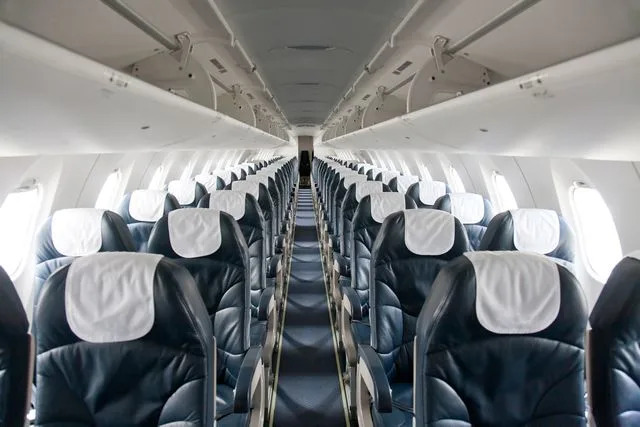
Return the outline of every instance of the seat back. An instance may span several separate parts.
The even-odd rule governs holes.
[[[450,193],[438,198],[432,208],[446,211],[451,213],[461,221],[467,230],[470,245],[473,250],[477,250],[489,224],[493,216],[493,210],[490,202],[479,194],[469,193]]]
[[[155,222],[170,211],[181,208],[176,198],[168,192],[155,190],[136,190],[131,193],[125,195],[120,204],[117,211],[127,225],[135,243],[135,247],[138,252],[146,252],[148,239]]]
[[[354,183],[359,182],[363,182],[367,180],[366,176],[358,174],[348,174],[341,178],[333,197],[333,206],[334,210],[333,217],[333,224],[332,226],[335,234],[339,236],[341,232],[342,214],[342,204],[349,188]]]
[[[414,200],[419,208],[432,208],[436,201],[438,199],[446,194],[451,193],[449,186],[446,183],[438,181],[420,181],[409,186],[406,193],[409,196]]]
[[[210,193],[214,191],[223,189],[225,186],[223,179],[219,176],[214,174],[200,174],[195,176],[195,181],[201,184],[205,187],[207,193]]]
[[[416,425],[445,423],[475,425],[585,426],[584,373],[584,337],[588,314],[586,300],[579,282],[568,270],[547,257],[530,253],[509,251],[505,252],[470,252],[452,262],[440,272],[417,322],[415,393]]]
[[[31,387],[33,371],[33,341],[28,333],[29,323],[22,303],[11,280],[4,270],[0,266],[0,425],[12,427],[25,425],[25,420],[30,404]]]
[[[390,191],[389,187],[380,182],[366,180],[368,181],[357,181],[351,184],[347,190],[342,202],[338,233],[340,237],[340,251],[343,256],[348,258],[351,256],[352,238],[352,226],[353,218],[360,202],[364,197],[370,194],[380,192],[386,192]]]
[[[149,252],[166,256],[187,269],[193,277],[208,312],[217,346],[218,359],[218,383],[234,387],[244,355],[249,348],[250,290],[248,249],[239,226],[230,214],[213,209],[195,208],[172,211],[158,221],[149,239]]]
[[[417,176],[409,175],[399,175],[401,176],[396,176],[392,178],[389,182],[389,186],[391,190],[407,194],[410,187],[414,184],[419,182],[419,178]],[[415,199],[417,207],[422,207]]]
[[[375,177],[375,181],[380,181],[387,185],[390,185],[391,180],[399,176],[399,173],[394,171],[380,171]]]
[[[266,250],[266,256],[269,257],[273,256],[274,250],[274,244],[277,228],[275,210],[271,196],[268,190],[269,181],[269,177],[263,174],[256,173],[258,174],[248,176],[246,182],[255,182],[259,183],[257,199],[265,221],[265,232],[267,241]],[[249,191],[254,194],[254,190]]]
[[[351,241],[351,286],[359,296],[365,315],[368,311],[370,283],[371,253],[377,236],[386,217],[393,213],[407,209],[417,208],[412,199],[400,193],[394,192],[377,192],[363,197],[360,202],[353,217]]]
[[[221,191],[207,195],[199,203],[200,208],[209,208],[225,212],[232,216],[237,222],[243,235],[248,248],[250,270],[251,300],[252,311],[257,312],[261,295],[266,286],[266,245],[264,225],[265,221],[257,201],[253,195],[244,191],[228,190],[230,191]],[[246,184],[246,181],[239,181],[232,184]],[[252,183],[259,188],[259,183]]]
[[[199,201],[207,192],[205,186],[194,180],[176,180],[169,182],[167,188],[169,193],[176,197],[176,199],[182,208],[189,207],[196,207]]]
[[[590,399],[592,412],[597,425],[602,426],[631,427],[640,424],[640,405],[637,398],[640,392],[640,370],[640,350],[637,345],[640,328],[640,252],[635,252],[622,259],[611,273],[590,315],[589,362],[590,369],[589,382]]]
[[[575,236],[571,228],[564,218],[552,210],[538,209],[515,209],[498,214],[491,220],[478,249],[488,251],[521,251],[532,252],[551,257],[569,268],[573,268],[573,263],[575,259]]]
[[[449,261],[461,255],[468,250],[468,242],[465,229],[459,221],[449,213],[440,211],[420,209],[412,209],[390,214],[383,224],[374,245],[371,262],[371,345],[379,355],[390,382],[400,382],[411,383],[413,371],[413,342],[416,332],[416,321],[424,303],[429,297],[433,283],[440,270],[446,266]]]
[[[36,425],[159,425],[180,424],[213,425],[215,406],[215,344],[205,308],[192,278],[186,270],[159,255],[143,254],[103,253],[78,259],[55,273],[47,280],[40,307],[36,314],[38,367],[36,410]]]

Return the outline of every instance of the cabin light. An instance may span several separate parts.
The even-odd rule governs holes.
[[[150,126],[149,125],[145,125],[141,127],[141,130],[146,130],[150,129]]]
[[[480,128],[479,131],[485,133],[489,132],[488,131],[488,129],[484,128]]]

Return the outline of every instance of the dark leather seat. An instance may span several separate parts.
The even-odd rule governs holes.
[[[389,182],[389,186],[391,190],[407,194],[410,187],[414,184],[418,183],[420,180],[417,176],[409,175],[401,175],[392,178]],[[414,200],[418,206],[418,207],[422,207],[415,199]]]
[[[446,211],[451,213],[461,221],[467,230],[470,246],[473,250],[477,250],[485,233],[489,223],[493,217],[493,210],[490,201],[478,194],[470,193],[454,193],[450,194],[446,194],[437,199],[432,208]]]
[[[34,359],[33,340],[28,331],[29,323],[22,303],[11,280],[4,270],[0,266],[0,426],[15,427],[21,427],[25,425],[25,418],[30,406],[30,395],[33,372],[32,360]]]
[[[251,373],[259,369],[262,377],[261,348],[257,347],[258,355],[250,352],[251,286],[248,248],[239,225],[230,214],[213,209],[196,208],[172,211],[158,221],[149,239],[149,252],[164,255],[188,270],[194,278],[210,318],[217,346],[217,416],[218,421],[239,411],[248,419],[251,403],[246,394],[239,391],[247,388],[247,384],[238,382],[243,364],[249,363]]]
[[[332,215],[333,219],[332,228],[334,231],[332,238],[334,252],[340,252],[340,244],[342,209],[342,204],[349,188],[353,183],[366,181],[366,177],[359,174],[348,174],[341,178],[335,191],[333,197],[333,213]]]
[[[416,350],[416,425],[585,426],[584,371],[584,338],[588,312],[586,299],[579,282],[568,270],[547,257],[530,253],[508,251],[504,252],[470,252],[454,261],[439,273],[417,323]]]
[[[203,185],[208,193],[219,190],[222,190],[225,186],[224,180],[219,176],[215,174],[200,174],[195,177],[195,181]]]
[[[595,421],[598,426],[627,427],[640,425],[640,403],[638,399],[640,392],[640,349],[638,345],[638,331],[640,331],[640,253],[636,252],[622,259],[613,270],[602,291],[590,315],[591,330],[589,336],[588,354],[590,370],[589,380],[590,404]]]
[[[165,191],[149,190],[137,190],[124,196],[117,211],[127,225],[132,235],[136,250],[139,252],[145,252],[147,248],[148,239],[155,222],[170,211],[180,208],[180,205],[174,196]]]
[[[571,228],[564,218],[552,210],[536,209],[516,209],[497,214],[491,221],[482,239],[478,250],[493,251],[512,251],[516,250],[536,253],[551,257],[566,267],[572,269],[575,258],[575,236]]]
[[[389,186],[392,180],[400,175],[398,172],[392,171],[380,171],[375,177],[375,181],[380,181]]]
[[[156,426],[185,425],[213,425],[215,408],[215,344],[207,312],[193,280],[187,270],[158,255],[144,254],[101,253],[77,259],[70,265],[55,272],[47,281],[35,319],[37,327],[38,380],[36,411],[36,424],[43,426],[118,425],[152,425]]]
[[[168,192],[174,196],[182,208],[191,207],[196,207],[199,201],[207,192],[205,186],[194,180],[175,180],[170,182],[167,187]]]
[[[436,201],[438,199],[446,194],[451,193],[449,186],[446,183],[438,181],[419,181],[408,188],[406,194],[414,200],[419,208],[432,208]]]
[[[413,401],[413,338],[416,333],[416,320],[424,303],[430,296],[433,282],[440,271],[451,260],[463,254],[469,248],[465,229],[455,217],[445,212],[422,209],[413,209],[394,213],[388,216],[378,232],[371,256],[370,267],[370,293],[369,297],[371,326],[370,339],[359,344],[358,356],[374,373],[378,367],[382,374],[375,386],[393,390],[390,401],[373,411],[375,425],[411,425]],[[351,384],[356,385],[355,364],[352,359]],[[354,295],[346,292],[351,305],[358,302]],[[352,312],[358,313],[358,306]]]

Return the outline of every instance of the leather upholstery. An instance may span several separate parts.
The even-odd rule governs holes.
[[[410,186],[406,194],[414,200],[418,208],[433,208],[433,205],[426,204],[421,201],[420,194],[420,181]],[[451,190],[448,184],[445,185],[446,193],[451,193]]]
[[[155,222],[142,222],[135,219],[131,216],[129,208],[131,197],[131,193],[124,196],[117,210],[117,212],[123,219],[132,235],[136,251],[141,252],[146,252],[147,248],[148,239]],[[172,210],[179,209],[180,205],[174,196],[168,193],[167,193],[164,204],[164,213],[165,215]]]
[[[28,332],[29,325],[23,305],[11,280],[0,266],[0,426],[14,427],[23,426],[29,406],[29,394],[32,380],[31,375],[30,362],[33,358],[31,344],[32,340]]]
[[[199,200],[207,194],[207,192],[206,187],[202,184],[198,182],[194,181],[190,181],[195,187],[195,196],[192,202],[190,203],[180,205],[181,208],[194,207],[198,205]]]
[[[458,257],[440,272],[417,322],[416,351],[416,425],[543,426],[585,426],[583,343],[587,317],[587,303],[579,283],[567,269],[558,265],[560,302],[558,315],[546,328],[531,334],[497,334],[482,327],[476,314],[476,271],[468,257]],[[522,257],[533,256],[521,252]]]
[[[493,216],[493,209],[489,200],[484,199],[484,217],[478,222],[474,224],[464,224],[465,228],[466,228],[470,246],[473,250],[478,250],[482,239]],[[438,198],[432,208],[445,211],[451,213],[451,202],[449,194]]]
[[[162,259],[157,265],[153,280],[154,319],[152,329],[142,338],[124,342],[96,343],[83,341],[72,332],[65,313],[65,295],[69,266],[60,269],[49,278],[41,297],[42,302],[36,314],[38,367],[37,410],[36,424],[41,426],[144,425],[165,426],[176,425],[213,426],[214,410],[214,387],[215,345],[208,316],[193,280],[187,270],[166,259]],[[87,279],[86,286],[101,287],[102,283]],[[132,257],[146,257],[146,254],[131,254]]]
[[[640,422],[640,358],[640,349],[637,345],[640,333],[640,259],[626,256],[613,270],[596,303],[590,316],[591,327],[589,349],[591,407],[597,426],[626,427],[637,426]]]

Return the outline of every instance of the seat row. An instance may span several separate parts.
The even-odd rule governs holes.
[[[346,358],[350,408],[362,425],[430,425],[441,422],[462,422],[477,425],[585,425],[584,376],[584,336],[587,320],[587,305],[582,288],[571,272],[575,239],[567,223],[555,212],[536,209],[520,209],[497,214],[480,233],[444,207],[444,199],[455,200],[455,194],[441,196],[420,210],[410,195],[391,191],[389,185],[365,178],[363,166],[340,164],[336,161],[315,159],[313,173],[318,215],[325,232],[325,262],[333,262],[332,297],[339,321],[338,328]],[[601,323],[598,307],[609,292],[618,297],[620,285],[608,284],[591,317],[594,341],[601,335],[595,325]],[[468,206],[461,211],[479,218],[486,215],[487,202],[477,199],[475,212]],[[605,403],[592,393],[594,414],[600,419]],[[599,346],[591,346],[590,358],[610,356]],[[602,388],[604,380],[591,374],[590,383]],[[616,312],[609,296],[605,313]],[[408,193],[420,185],[419,181],[406,187]],[[482,233],[476,248],[470,242]],[[596,370],[607,372],[607,366],[601,364]],[[608,338],[609,350],[616,340]]]
[[[95,209],[69,209],[55,212],[38,234],[37,260],[32,331],[36,344],[36,424],[67,423],[129,425],[188,423],[203,425],[262,425],[272,370],[271,358],[275,344],[279,308],[276,297],[284,283],[267,280],[270,238],[259,199],[272,200],[262,178],[283,184],[282,214],[272,211],[273,223],[292,217],[288,210],[296,193],[296,159],[279,159],[262,168],[255,176],[260,179],[232,182],[225,191],[215,191],[201,198],[198,208],[164,209],[171,196],[166,193],[154,210],[161,215],[150,227],[144,253],[135,253],[134,228],[114,212]],[[25,397],[28,373],[18,365],[14,373],[20,381],[11,384],[12,395]],[[30,348],[20,348],[23,362],[33,367]],[[289,226],[285,225],[280,247],[287,252]],[[27,331],[22,320],[10,328],[22,334]],[[131,215],[131,203],[138,195],[124,198]],[[280,268],[284,262],[274,255]]]

